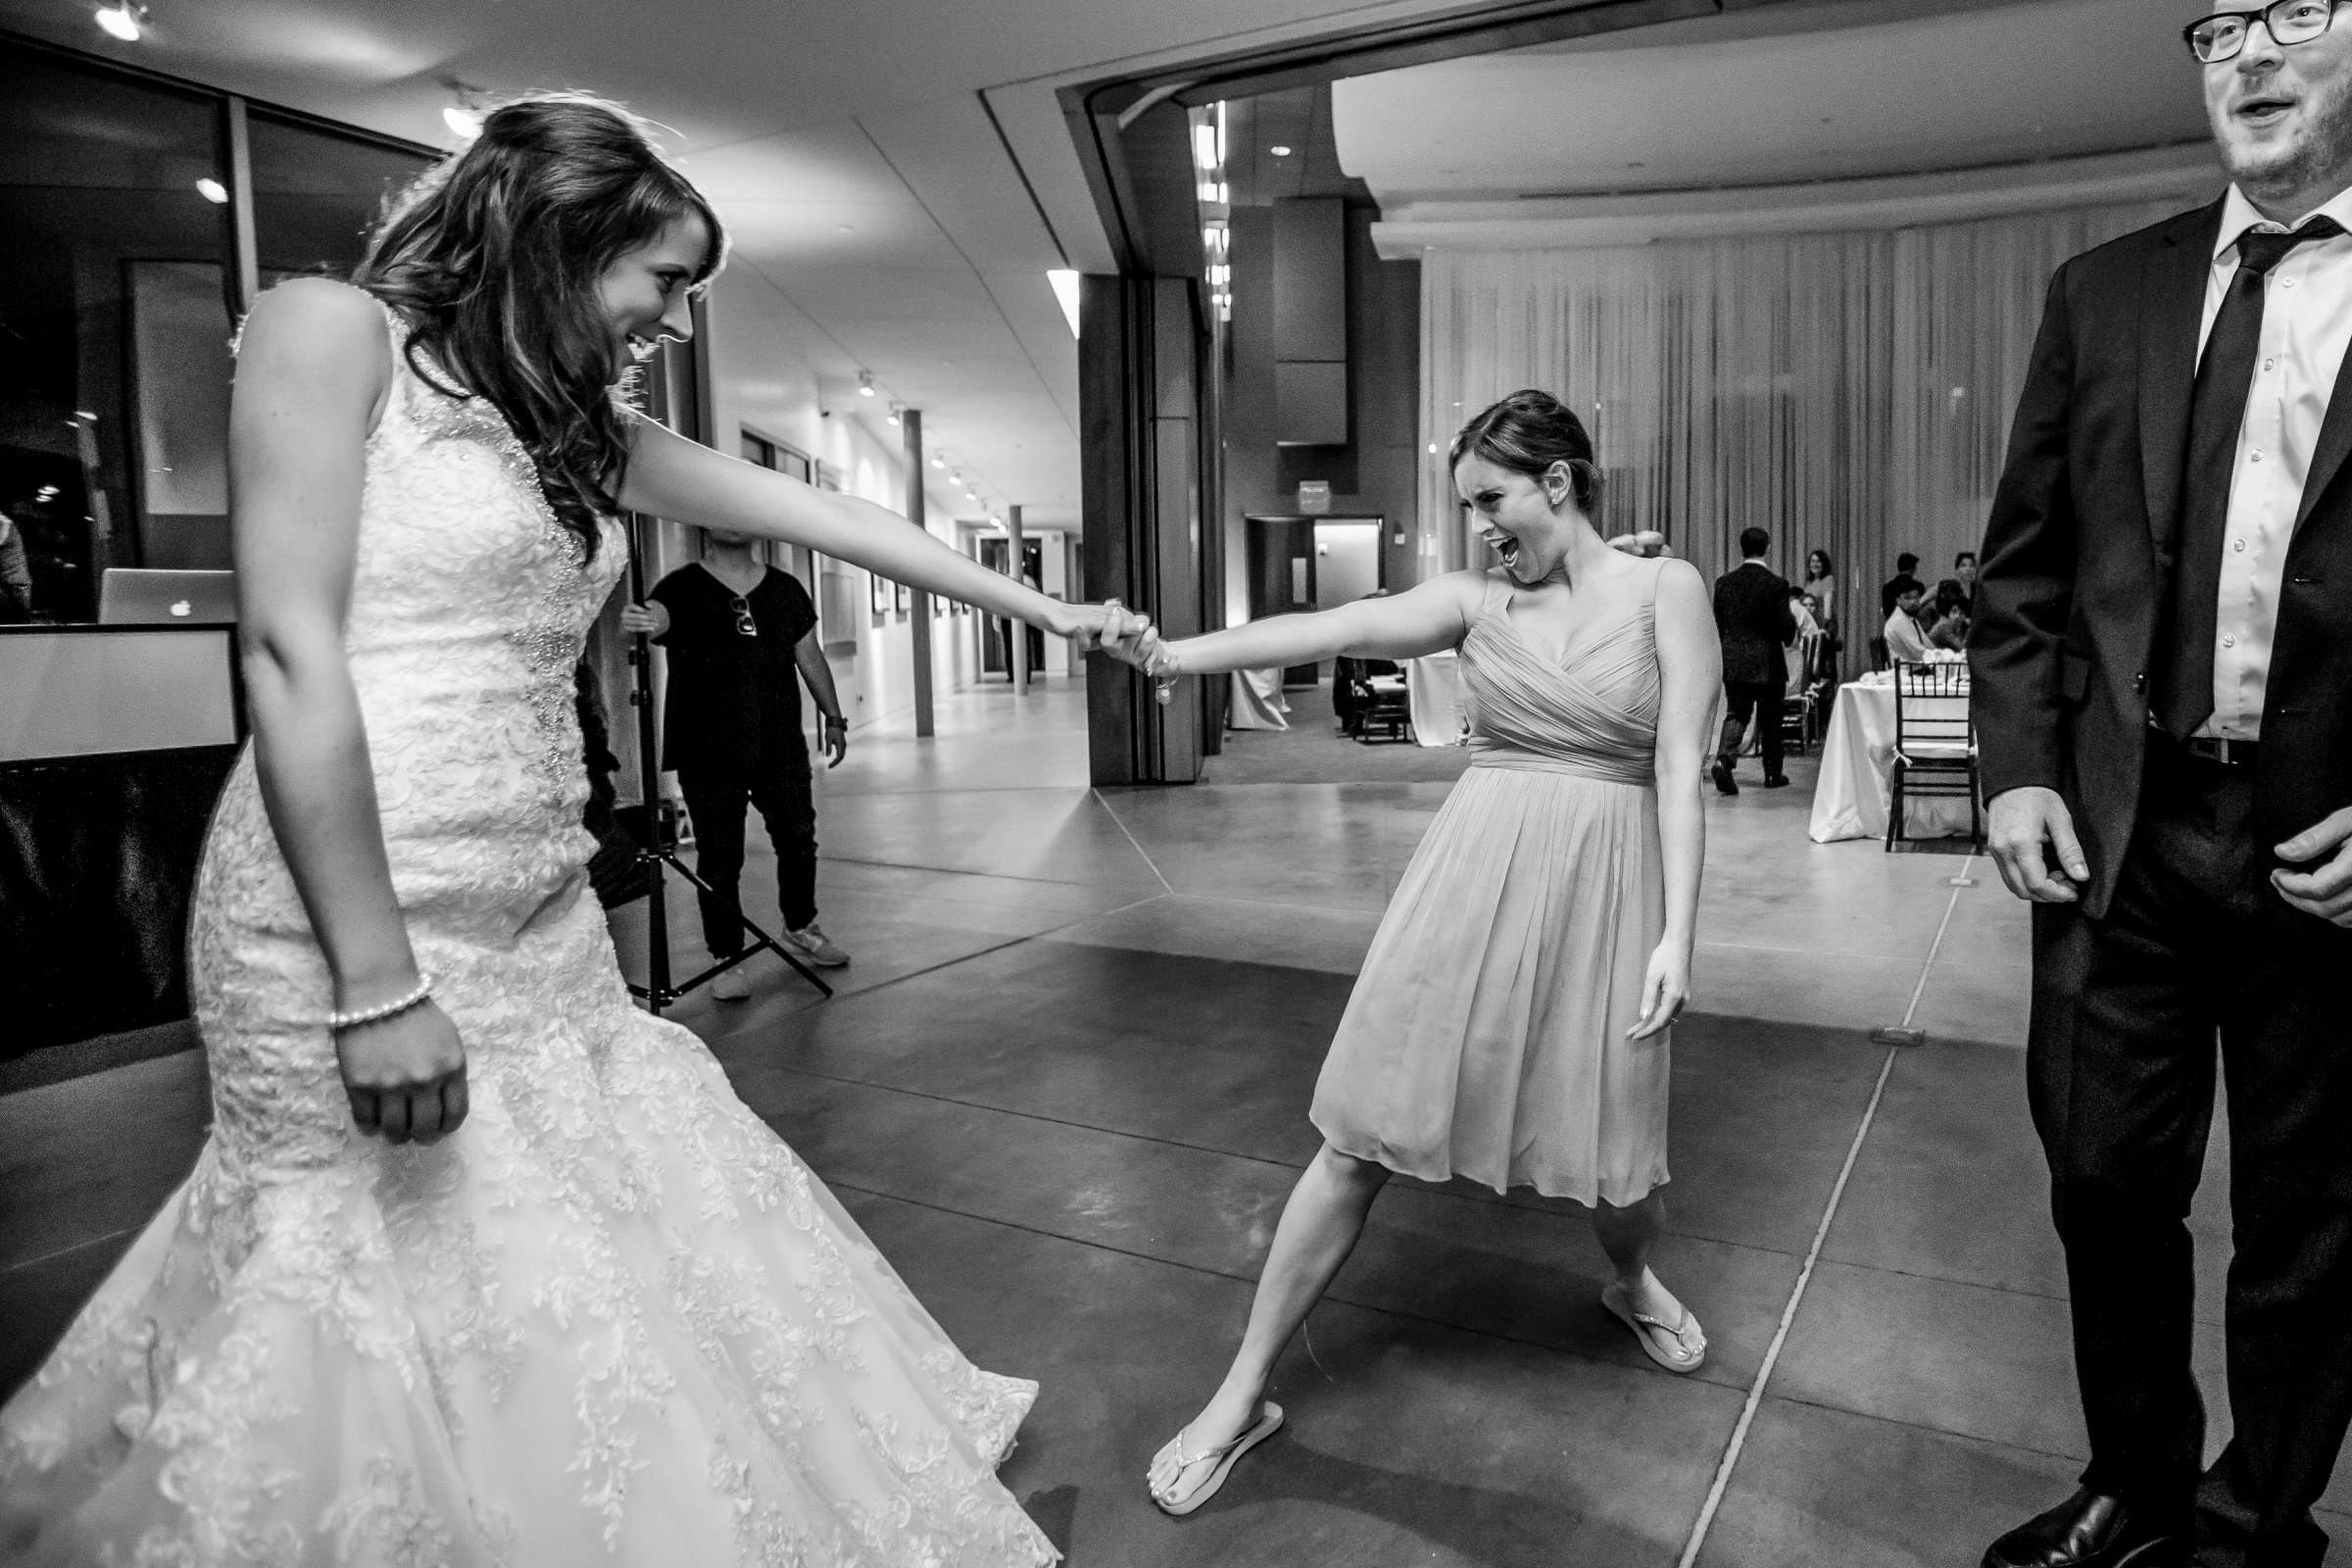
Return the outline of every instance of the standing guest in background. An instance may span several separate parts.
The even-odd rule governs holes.
[[[1955,556],[1953,577],[1960,586],[1963,598],[1963,609],[1972,615],[1978,571],[1978,555],[1971,551],[1962,551]]]
[[[759,809],[775,850],[783,943],[816,966],[839,967],[851,959],[817,925],[815,818],[810,760],[801,719],[799,685],[805,678],[821,715],[829,768],[847,756],[846,726],[831,672],[818,641],[816,610],[799,580],[760,561],[750,536],[712,530],[703,560],[668,573],[651,590],[651,604],[624,608],[622,630],[649,635],[668,651],[662,764],[675,771],[696,835],[698,874],[710,889],[697,891],[706,946],[715,961],[741,956],[746,939],[740,894],[747,804]],[[723,970],[710,981],[713,998],[739,1001],[751,993],[741,965]]]
[[[1925,662],[1930,647],[1923,619],[1925,612],[1925,589],[1913,582],[1902,592],[1885,623],[1882,636],[1886,646],[1889,664]]]
[[[1925,584],[1914,575],[1919,564],[1919,558],[1914,554],[1906,552],[1897,556],[1895,575],[1882,586],[1882,617],[1891,614],[1906,588],[1924,592]]]
[[[1826,551],[1815,549],[1808,554],[1803,584],[1805,592],[1812,596],[1816,607],[1815,613],[1823,629],[1835,638],[1836,628],[1838,583],[1832,558]]]
[[[1958,578],[1945,578],[1937,584],[1934,601],[1919,618],[1927,629],[1927,640],[1930,648],[1957,652],[1966,649],[1971,620],[1968,596]]]
[[[2352,1413],[2352,1100],[2342,978],[2352,957],[2352,398],[2336,396],[2352,331],[2352,30],[2344,5],[2295,0],[2208,16],[2185,29],[2230,186],[2222,199],[2067,261],[2052,280],[1988,525],[1971,652],[1991,850],[2006,885],[2034,905],[2034,981],[2027,1082],[2067,1260],[2076,1365],[2091,1456],[2077,1493],[1992,1544],[1989,1568],[2194,1563],[2199,1568],[2318,1568],[2328,1540],[2314,1518]],[[2231,1438],[2207,1468],[2205,1413],[2191,1366],[2197,1296],[2189,1213],[2215,1106],[2217,1060],[2228,1084],[2230,1229],[2225,1317]]]
[[[1716,580],[1713,593],[1713,613],[1721,644],[1727,708],[1710,775],[1718,792],[1727,796],[1739,793],[1734,771],[1741,741],[1752,716],[1760,727],[1765,788],[1780,788],[1789,783],[1783,770],[1783,707],[1788,681],[1787,646],[1797,635],[1789,584],[1771,569],[1765,559],[1771,545],[1768,530],[1750,525],[1740,535],[1743,564]]]
[[[0,622],[22,621],[31,616],[32,585],[22,529],[4,510],[0,510]]]

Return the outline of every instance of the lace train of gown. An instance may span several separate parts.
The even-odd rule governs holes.
[[[591,564],[544,506],[526,456],[494,412],[439,394],[395,356],[394,392],[369,445],[347,647],[366,723],[395,883],[419,961],[469,1049],[470,1119],[438,1146],[393,1148],[354,1132],[327,1033],[328,976],[263,811],[250,752],[230,777],[209,838],[192,917],[191,983],[212,1075],[215,1126],[196,1166],[0,1418],[0,1549],[47,1561],[154,1565],[805,1565],[808,1568],[997,1568],[1053,1562],[1055,1552],[995,1477],[1036,1388],[969,1365],[812,1173],[744,1106],[696,1037],[632,1005],[585,876],[584,788],[569,671],[623,561],[612,523]]]

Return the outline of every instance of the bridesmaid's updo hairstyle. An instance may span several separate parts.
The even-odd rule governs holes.
[[[644,122],[613,105],[585,95],[560,94],[512,101],[487,115],[474,141],[420,176],[391,202],[352,281],[407,314],[413,325],[404,354],[417,373],[459,397],[484,397],[506,419],[535,463],[543,492],[560,522],[595,551],[598,515],[613,512],[627,449],[625,417],[613,395],[630,364],[615,342],[596,285],[618,257],[657,240],[669,224],[691,214],[705,222],[711,239],[691,285],[703,289],[725,259],[724,230],[706,199],[658,153]]]
[[[1514,392],[1481,412],[1464,425],[1450,444],[1447,471],[1473,457],[1540,482],[1555,464],[1567,464],[1575,502],[1588,518],[1595,517],[1602,483],[1590,435],[1576,415],[1550,394],[1534,388]]]

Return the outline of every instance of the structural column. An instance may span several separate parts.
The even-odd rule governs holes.
[[[931,594],[919,587],[912,589],[912,656],[916,737],[931,738],[935,733],[932,656],[932,628]],[[917,528],[926,527],[926,499],[923,476],[921,411],[907,408],[901,414],[905,444],[906,498],[905,514]]]
[[[1202,484],[1199,386],[1205,340],[1195,279],[1180,277],[1091,275],[1083,280],[1080,347],[1086,599],[1114,598],[1147,613],[1169,639],[1193,635],[1205,628]],[[1155,702],[1150,681],[1099,654],[1090,660],[1088,685],[1091,774],[1094,784],[1190,783],[1198,779],[1204,749],[1200,682],[1179,681],[1167,706]]]
[[[1009,649],[1009,666],[1014,695],[1026,695],[1032,671],[1028,668],[1028,637],[1026,625],[1016,620],[1010,622]],[[1022,505],[1012,504],[1007,507],[1008,562],[1010,575],[1017,583],[1024,579],[1024,537]]]

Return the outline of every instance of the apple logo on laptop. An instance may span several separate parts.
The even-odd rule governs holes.
[[[169,608],[169,613],[172,616],[178,618],[185,618],[192,614],[192,606],[190,602],[184,599],[172,604]]]

